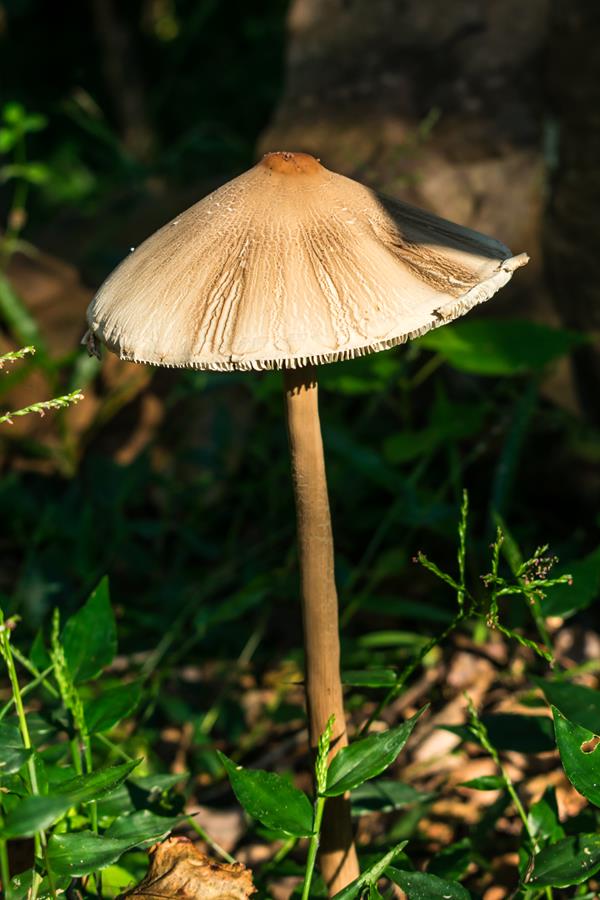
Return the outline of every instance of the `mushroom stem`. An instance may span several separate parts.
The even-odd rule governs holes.
[[[337,593],[335,583],[333,541],[322,440],[318,408],[318,391],[315,367],[306,367],[284,370],[288,430],[296,508],[305,657],[305,680],[310,744],[313,752],[330,716],[334,713],[335,719],[330,758],[348,743],[340,671],[340,654]],[[331,897],[359,876],[359,868],[353,840],[349,797],[340,797],[327,800],[321,835],[320,868]]]

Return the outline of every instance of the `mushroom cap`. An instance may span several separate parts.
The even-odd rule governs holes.
[[[529,261],[525,253],[514,258],[503,243],[409,205],[382,196],[352,180],[328,170],[308,154],[280,152],[267,154],[256,166],[221,187],[168,223],[130,253],[102,285],[87,311],[91,342],[100,340],[123,359],[166,366],[221,370],[285,368],[345,359],[394,346],[452,320],[488,299],[511,278],[513,270]]]

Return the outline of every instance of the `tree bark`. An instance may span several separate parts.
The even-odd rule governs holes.
[[[318,389],[314,366],[285,371],[286,406],[293,481],[296,506],[305,656],[305,680],[310,744],[313,752],[331,714],[335,716],[331,752],[331,757],[347,744],[347,737],[340,672],[340,656],[338,606],[334,569],[334,550],[323,449],[318,409]],[[349,797],[327,800],[322,828],[320,859],[322,875],[332,896],[359,876],[358,863],[353,842]]]
[[[600,38],[600,6],[596,0],[553,0],[548,53],[548,84],[553,116],[548,121],[550,178],[547,215],[545,223],[545,259],[549,285],[563,322],[569,327],[586,332],[596,340],[582,345],[574,354],[575,373],[580,400],[591,420],[600,425],[600,281],[598,275],[598,237],[600,229],[600,56],[598,49]]]
[[[526,306],[546,319],[552,306],[541,284],[540,237],[544,203],[542,132],[544,113],[544,50],[547,34],[549,0],[455,0],[451,3],[423,0],[292,0],[289,14],[285,90],[272,122],[260,140],[260,150],[303,150],[321,158],[324,165],[450,219],[498,237],[516,252],[527,251],[533,260],[525,272],[494,303],[494,309]]]

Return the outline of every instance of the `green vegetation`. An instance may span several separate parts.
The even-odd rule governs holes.
[[[216,375],[191,371],[155,373],[89,357],[74,339],[66,352],[39,308],[17,286],[15,263],[38,263],[36,243],[56,216],[63,238],[49,243],[95,285],[123,251],[122,211],[157,204],[167,217],[169,191],[203,190],[246,165],[280,89],[284,3],[272,1],[261,16],[243,12],[242,3],[154,3],[139,45],[144,60],[157,66],[151,100],[140,113],[141,136],[125,138],[110,104],[87,33],[65,61],[70,30],[57,37],[55,80],[41,85],[35,65],[17,82],[15,42],[8,51],[0,117],[0,318],[2,322],[0,541],[0,878],[7,899],[115,896],[144,877],[149,846],[173,832],[194,837],[214,858],[248,861],[261,899],[292,878],[294,897],[326,896],[318,871],[319,834],[325,799],[350,791],[362,874],[338,898],[390,896],[392,881],[412,900],[479,898],[494,885],[523,900],[597,897],[600,883],[600,758],[596,749],[600,718],[595,602],[600,592],[599,520],[591,486],[600,453],[600,433],[558,398],[554,374],[588,338],[573,331],[489,312],[437,330],[405,347],[326,367],[319,372],[335,535],[350,745],[327,763],[330,734],[323,734],[316,760],[310,760],[304,728],[293,511],[278,373]],[[256,91],[242,91],[247,70],[254,73]]]

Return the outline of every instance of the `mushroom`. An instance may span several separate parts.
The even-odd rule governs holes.
[[[103,284],[87,310],[90,335],[126,360],[165,366],[220,370],[283,369],[297,520],[310,744],[314,748],[331,714],[335,715],[332,755],[347,743],[341,679],[333,542],[318,407],[316,365],[354,357],[395,346],[450,321],[493,296],[529,258],[524,254],[514,257],[502,243],[395,200],[384,198],[359,183],[325,169],[316,158],[303,153],[275,152],[168,223],[131,253]],[[359,875],[353,842],[348,797],[328,801],[322,832],[321,871],[332,894]]]

